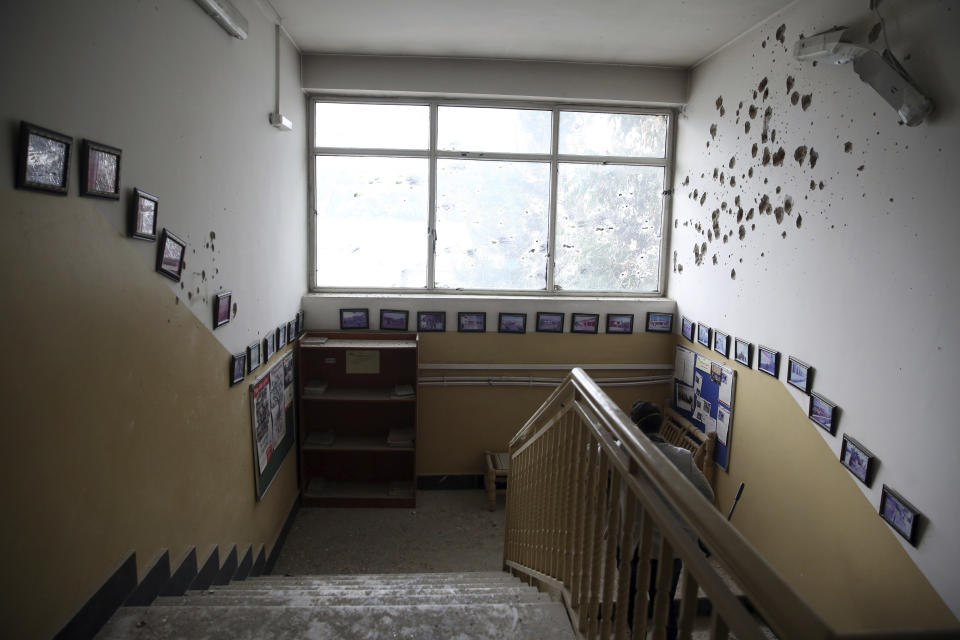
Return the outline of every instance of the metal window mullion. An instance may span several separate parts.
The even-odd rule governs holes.
[[[508,162],[530,162],[547,163],[552,160],[552,156],[548,154],[518,153],[465,152],[457,151],[449,151],[437,150],[436,157],[443,159],[472,160],[503,161]]]
[[[674,173],[675,166],[673,161],[676,141],[676,116],[670,116],[668,120],[666,147],[667,161],[664,167],[664,175],[663,192],[661,204],[661,235],[657,292],[662,295],[666,292],[669,276],[669,246],[671,230],[670,221],[672,217]]]
[[[351,148],[314,147],[312,152],[314,156],[369,157],[388,157],[411,158],[426,158],[430,156],[429,150],[404,149],[385,149]]]
[[[581,164],[619,165],[638,166],[649,166],[664,167],[668,165],[668,158],[642,157],[601,156],[565,155],[557,155],[559,163]]]
[[[550,189],[548,211],[548,243],[545,290],[550,293],[556,291],[555,280],[556,230],[557,222],[558,167],[559,129],[559,108],[554,108],[552,114],[551,150],[550,165]]]
[[[435,278],[435,264],[437,233],[436,228],[437,173],[437,155],[438,119],[438,103],[431,103],[429,108],[430,112],[429,120],[430,124],[429,156],[428,163],[428,183],[429,187],[428,198],[427,261],[427,271],[426,286],[427,290],[434,290],[436,285]]]
[[[309,260],[308,265],[308,291],[314,290],[319,286],[318,277],[317,249],[318,217],[316,193],[317,189],[316,182],[316,155],[308,150],[308,232],[309,236],[308,241]],[[312,148],[315,140],[316,130],[316,99],[309,102],[309,111],[308,115],[309,127],[306,132],[308,149]]]

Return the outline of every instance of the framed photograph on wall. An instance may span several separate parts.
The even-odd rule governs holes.
[[[241,353],[231,355],[230,368],[230,386],[233,386],[243,381],[245,376],[246,360],[246,353],[241,352]]]
[[[840,461],[856,478],[869,487],[872,483],[872,476],[875,465],[875,456],[866,449],[857,441],[844,433],[840,454]]]
[[[276,352],[276,333],[273,331],[269,331],[264,340],[264,361],[268,361]]]
[[[788,359],[788,375],[787,382],[805,393],[809,394],[811,386],[813,370],[811,366],[791,356]]]
[[[380,309],[380,330],[387,330],[407,331],[408,327],[409,311],[405,310],[400,310]]]
[[[537,312],[536,319],[536,325],[535,330],[538,332],[546,332],[563,333],[565,317],[565,313],[547,312]]]
[[[277,341],[277,350],[282,349],[287,343],[287,328],[286,324],[282,324],[276,329]]]
[[[646,316],[646,332],[672,333],[673,313],[667,313],[648,312]]]
[[[625,334],[632,334],[633,330],[634,314],[606,314],[606,333]]]
[[[749,368],[752,367],[753,351],[753,344],[737,338],[734,343],[734,359],[738,362],[745,365]]]
[[[758,344],[758,364],[757,369],[778,379],[779,374],[780,356],[780,352]]]
[[[713,347],[714,351],[721,354],[725,357],[729,357],[729,335],[718,330],[714,330]]]
[[[681,335],[690,342],[694,342],[695,340],[694,336],[696,328],[696,323],[686,317],[682,317]]]
[[[23,121],[21,123],[15,182],[16,188],[36,190],[59,195],[67,195],[68,189],[69,160],[72,138],[64,134]]]
[[[183,262],[183,258],[185,254],[186,243],[173,233],[164,228],[161,234],[157,249],[156,268],[157,272],[177,282],[181,280]]]
[[[712,329],[708,326],[701,323],[697,326],[697,342],[708,349],[711,349]]]
[[[122,151],[117,148],[85,139],[81,143],[80,167],[80,195],[113,199],[118,199],[120,192],[120,172]]]
[[[369,309],[339,309],[340,321],[340,330],[365,329],[369,328]],[[282,345],[278,344],[278,350]]]
[[[302,309],[298,313],[296,318],[297,324],[297,333],[299,334],[304,331],[304,321],[305,317]]]
[[[133,194],[132,204],[128,218],[128,235],[134,238],[152,241],[156,240],[156,231],[158,208],[158,198],[135,187]]]
[[[251,373],[261,365],[261,342],[258,340],[247,347],[247,372]]]
[[[594,334],[598,333],[599,323],[599,314],[581,313],[573,313],[571,317],[571,333],[587,333]]]
[[[916,546],[919,521],[923,516],[916,508],[895,491],[884,484],[882,488],[882,492],[879,510],[880,515],[896,532],[909,541],[911,545]]]
[[[458,332],[486,332],[486,312],[458,312]]]
[[[297,336],[296,329],[296,324],[295,320],[291,320],[287,322],[287,339],[288,343],[294,342]]]
[[[498,332],[503,333],[525,333],[526,327],[526,321],[527,315],[524,313],[500,313],[498,321]]]
[[[808,417],[819,426],[834,436],[836,430],[836,419],[838,410],[836,405],[817,393],[811,393],[810,398],[808,412]]]
[[[231,316],[231,301],[232,295],[231,291],[223,291],[216,294],[213,307],[213,327],[215,329],[230,322]]]
[[[445,332],[445,321],[446,313],[443,311],[418,311],[417,316],[417,325],[418,331],[425,332]]]

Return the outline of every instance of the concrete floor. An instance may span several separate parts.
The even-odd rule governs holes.
[[[344,509],[300,508],[274,567],[274,575],[319,575],[328,574],[499,571],[502,567],[504,527],[504,498],[500,495],[496,511],[491,512],[486,509],[486,493],[481,490],[458,490],[454,491],[417,491],[417,509]]]

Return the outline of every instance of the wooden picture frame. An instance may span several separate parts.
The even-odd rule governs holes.
[[[213,328],[215,329],[230,322],[231,318],[231,311],[232,291],[223,291],[215,294],[213,309]]]
[[[681,335],[690,342],[695,342],[696,323],[683,315],[681,318]]]
[[[458,332],[486,332],[486,312],[458,312]]]
[[[697,324],[697,338],[696,342],[709,349],[712,347],[712,335],[713,337],[712,328],[702,323]]]
[[[881,501],[879,507],[879,516],[912,545],[917,547],[919,522],[922,517],[921,512],[898,493],[885,484],[882,487]]]
[[[565,314],[556,312],[536,312],[536,323],[535,332],[563,333],[565,318]]]
[[[164,228],[160,236],[157,248],[156,271],[162,275],[176,282],[180,282],[182,274],[186,243],[175,234]]]
[[[571,333],[578,333],[597,334],[599,329],[599,314],[587,313],[571,313]]]
[[[230,368],[230,387],[234,386],[244,380],[246,373],[246,352],[231,355]]]
[[[836,434],[836,425],[838,414],[838,409],[836,405],[821,395],[814,392],[810,394],[810,398],[808,408],[808,417],[817,425],[832,435]]]
[[[417,329],[421,332],[445,332],[446,311],[417,311]]]
[[[735,361],[748,367],[752,369],[753,353],[754,348],[753,344],[739,338],[735,338],[734,345],[734,359]]]
[[[369,329],[369,309],[363,308],[348,308],[339,310],[340,326],[340,330],[356,330]],[[283,345],[278,345],[278,349]]]
[[[672,333],[674,313],[647,312],[646,317],[646,332],[668,333]]]
[[[609,334],[633,334],[634,314],[622,314],[608,313],[606,316],[606,323],[605,332]]]
[[[379,326],[381,330],[395,331],[408,331],[409,311],[403,310],[381,309],[380,312]]]
[[[848,435],[844,433],[840,453],[840,462],[855,477],[868,487],[871,487],[876,464],[876,459],[874,455],[857,441]]]
[[[758,345],[757,370],[765,373],[775,378],[779,378],[780,354],[778,351],[762,345]]]
[[[730,339],[730,335],[718,330],[714,330],[713,335],[713,350],[725,357],[729,357]]]
[[[128,235],[133,238],[156,242],[157,234],[158,198],[135,187],[128,216]]]
[[[522,334],[526,332],[526,327],[527,313],[500,312],[498,318],[498,333],[507,333]]]
[[[34,190],[63,196],[67,195],[68,189],[70,151],[73,141],[70,136],[21,120],[15,179],[15,188]]]
[[[247,373],[251,373],[261,366],[261,342],[258,340],[247,347],[246,353],[247,359]]]
[[[809,395],[812,384],[813,369],[810,365],[792,356],[788,356],[788,366],[787,383]]]
[[[118,148],[83,138],[81,146],[80,167],[80,188],[79,192],[81,196],[96,197],[118,200],[120,194],[120,178],[122,151]]]

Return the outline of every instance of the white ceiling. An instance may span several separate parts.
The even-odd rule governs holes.
[[[634,64],[689,67],[790,3],[790,0],[312,0],[268,0],[282,18],[284,27],[303,53],[330,53],[467,57]]]

